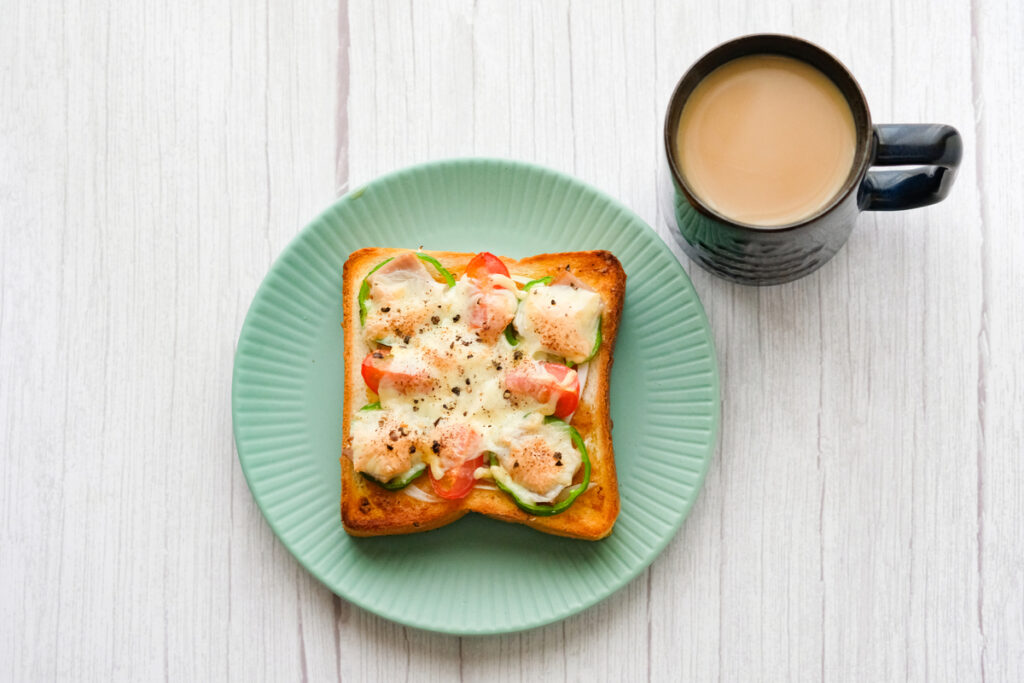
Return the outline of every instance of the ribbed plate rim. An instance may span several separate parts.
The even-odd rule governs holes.
[[[631,209],[599,189],[575,177],[541,165],[515,160],[486,157],[457,157],[416,164],[386,173],[334,201],[303,228],[277,257],[255,293],[236,342],[232,381],[232,415],[234,440],[239,461],[248,486],[261,512],[277,538],[302,566],[337,595],[364,609],[396,622],[424,630],[455,635],[488,635],[520,631],[539,627],[556,622],[587,609],[621,589],[647,568],[661,553],[689,515],[702,489],[719,435],[721,414],[719,372],[714,341],[703,305],[685,270],[662,239]],[[643,559],[579,603],[554,613],[515,623],[504,623],[489,627],[468,628],[459,624],[433,622],[418,615],[383,609],[370,598],[331,582],[296,545],[306,537],[290,542],[277,519],[268,513],[265,495],[260,493],[248,457],[240,446],[239,399],[244,385],[239,380],[239,346],[258,324],[254,315],[255,304],[266,294],[271,274],[289,260],[302,244],[308,242],[321,223],[339,223],[337,229],[344,229],[343,221],[337,214],[341,208],[375,186],[388,184],[408,174],[433,173],[450,166],[464,164],[508,167],[513,173],[536,173],[550,181],[561,181],[578,187],[582,196],[591,195],[594,201],[604,202],[642,230],[648,230],[658,249],[667,253],[675,276],[681,276],[694,301],[702,332],[702,341],[707,344],[710,378],[711,400],[709,436],[701,451],[699,471],[677,519],[672,520],[669,530],[660,536]]]

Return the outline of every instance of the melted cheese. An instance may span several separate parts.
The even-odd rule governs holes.
[[[523,338],[526,346],[534,353],[540,352],[563,358],[574,363],[581,363],[589,358],[594,348],[602,309],[601,297],[594,291],[565,284],[535,286],[528,291],[514,319],[514,325]]]
[[[496,453],[500,466],[478,468],[476,479],[494,477],[516,492],[523,501],[550,502],[570,485],[582,462],[563,426],[544,423],[543,416],[554,413],[556,397],[541,405],[536,399],[509,391],[504,381],[508,371],[527,371],[536,364],[532,356],[538,347],[525,340],[513,347],[502,334],[488,340],[473,323],[473,311],[480,299],[480,287],[461,277],[451,289],[406,272],[418,266],[405,259],[392,270],[386,266],[372,276],[373,289],[368,303],[367,330],[375,316],[381,318],[396,309],[425,311],[408,335],[389,334],[390,367],[423,377],[412,386],[381,380],[379,398],[383,410],[357,412],[352,422],[350,445],[356,470],[386,481],[425,461],[436,478],[466,458],[485,452]],[[552,308],[574,321],[577,336],[588,338],[585,358],[593,347],[601,298],[592,292],[557,286],[535,288],[548,291],[543,295],[560,303]],[[514,279],[492,275],[493,284],[508,288],[502,296],[514,302],[523,297],[516,320],[532,297],[514,287]],[[466,455],[449,446],[457,430],[471,430],[475,454]],[[399,434],[405,453],[386,449],[395,425],[403,425],[410,436]]]
[[[351,448],[353,455],[353,464],[356,470],[369,474],[380,481],[387,481],[404,474],[422,462],[426,449],[424,443],[426,429],[429,425],[398,413],[376,410],[359,410],[354,416],[351,425]]]
[[[364,335],[367,342],[378,342],[389,346],[418,332],[434,313],[435,300],[445,288],[443,284],[436,282],[418,257],[410,251],[393,259],[367,278],[370,289]]]
[[[532,413],[520,420],[512,421],[505,425],[499,438],[502,448],[495,451],[501,467],[492,466],[491,473],[496,480],[514,491],[521,500],[534,503],[551,502],[564,489],[572,484],[573,476],[582,462],[580,454],[575,449],[568,431],[562,425],[545,423],[541,414]]]

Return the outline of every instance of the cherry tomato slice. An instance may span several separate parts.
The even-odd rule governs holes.
[[[499,274],[508,277],[509,273],[508,269],[499,258],[488,252],[482,252],[474,256],[467,266],[465,273],[469,278],[480,281],[486,281],[488,275],[493,274]]]
[[[478,290],[473,298],[468,315],[468,321],[471,329],[478,330],[480,338],[488,343],[493,343],[502,333],[511,321],[516,312],[516,300],[509,290],[515,288],[492,282],[489,275],[502,275],[509,278],[509,271],[499,258],[488,252],[482,252],[475,255],[467,266],[465,274],[476,286]]]
[[[578,375],[575,371],[564,365],[553,363],[544,363],[544,368],[555,379],[556,384],[553,390],[558,395],[554,416],[563,419],[567,417],[575,411],[578,405],[580,389]],[[566,382],[566,375],[572,374],[570,380]]]
[[[466,496],[472,489],[476,481],[473,475],[477,468],[483,466],[483,454],[456,467],[448,469],[440,479],[435,479],[431,471],[430,480],[435,494],[442,498],[450,500],[457,500]]]
[[[361,367],[361,373],[365,383],[374,393],[378,393],[380,382],[386,372],[386,362],[389,357],[389,355],[381,351],[375,351],[370,353],[365,357]]]
[[[382,350],[370,352],[365,358],[361,367],[361,373],[365,383],[374,393],[380,393],[380,383],[386,379],[392,384],[395,390],[402,394],[423,393],[430,389],[432,381],[429,375],[423,371],[409,371],[395,370],[390,367],[391,357],[390,353]]]
[[[580,387],[576,371],[558,363],[540,363],[540,367],[524,372],[510,372],[506,378],[506,386],[512,393],[529,395],[542,403],[548,403],[554,395],[556,404],[554,412],[555,417],[564,419],[574,412],[578,406]]]

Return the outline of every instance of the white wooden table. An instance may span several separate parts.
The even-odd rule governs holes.
[[[8,0],[0,9],[0,674],[3,680],[597,680],[1024,680],[1024,206],[1020,167],[1024,166],[1024,6],[1014,0],[793,2],[369,2],[79,2]],[[721,442],[700,498],[681,532],[646,573],[602,604],[562,623],[507,637],[459,639],[396,626],[339,600],[305,572],[274,537],[250,496],[233,451],[229,395],[233,347],[249,302],[269,265],[302,225],[345,189],[412,162],[461,155],[511,156],[565,170],[615,195],[667,236],[655,199],[660,124],[671,87],[690,62],[721,40],[754,31],[793,32],[831,49],[859,78],[878,122],[951,122],[964,136],[966,155],[957,185],[945,204],[911,213],[865,214],[847,247],[823,271],[791,285],[759,290],[729,285],[683,260],[706,306],[718,348],[724,395]]]

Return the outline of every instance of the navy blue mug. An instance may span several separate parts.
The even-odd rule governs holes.
[[[845,244],[860,212],[901,210],[927,206],[945,199],[953,184],[962,154],[961,136],[952,126],[937,124],[873,124],[863,92],[849,71],[828,52],[804,40],[785,35],[759,34],[739,38],[718,46],[699,59],[679,81],[669,102],[664,129],[664,146],[671,186],[662,188],[665,213],[674,223],[674,234],[688,256],[710,272],[729,280],[748,285],[775,285],[795,280],[817,270]],[[854,162],[847,179],[835,197],[820,210],[792,224],[766,227],[748,224],[728,218],[713,209],[694,192],[681,170],[675,142],[681,110],[696,86],[716,68],[736,58],[758,54],[774,54],[796,58],[818,69],[840,89],[852,112],[856,133]],[[872,167],[913,165],[913,169],[877,170]]]

